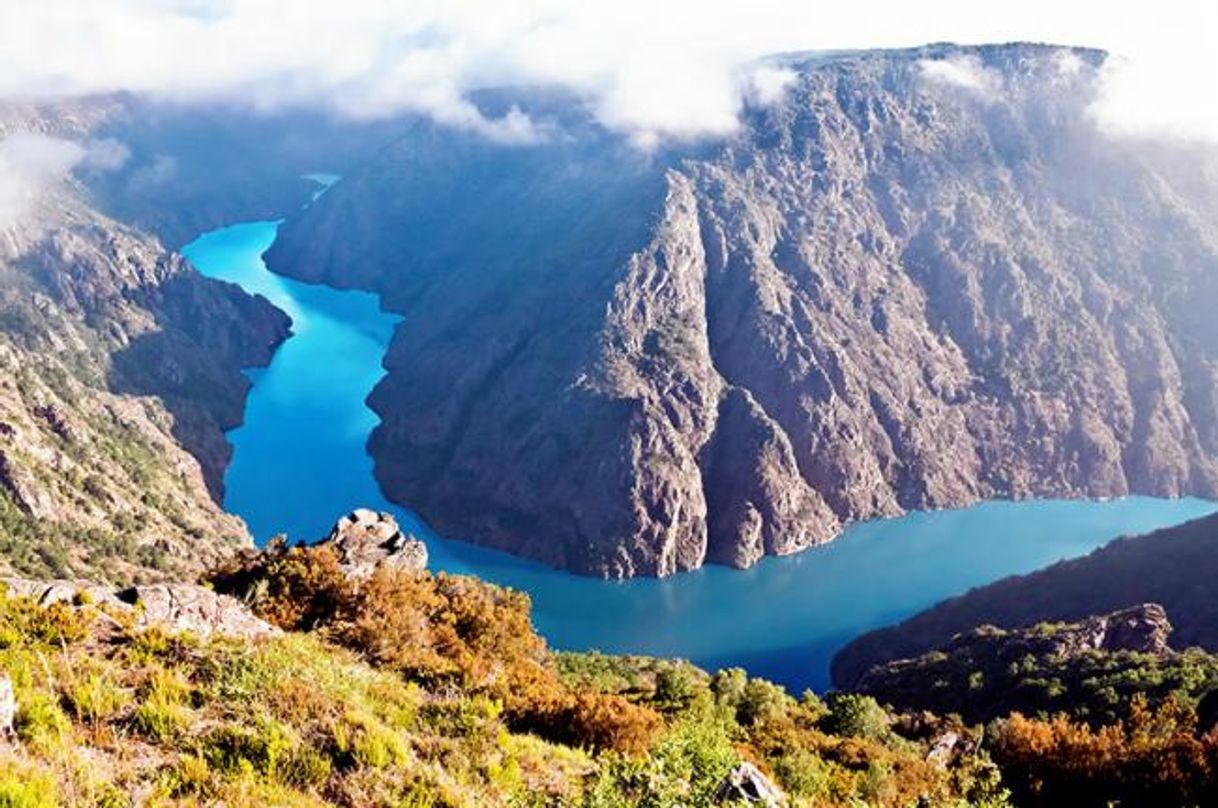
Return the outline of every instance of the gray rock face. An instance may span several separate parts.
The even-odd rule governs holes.
[[[77,604],[86,602],[132,612],[136,628],[162,627],[174,633],[187,631],[204,638],[216,635],[251,639],[275,635],[281,631],[251,613],[240,601],[199,585],[183,583],[142,585],[119,590],[88,582],[60,580],[46,581],[17,578],[2,579],[7,596],[28,598],[43,607],[58,603]]]
[[[190,584],[156,584],[135,587],[116,593],[118,600],[136,607],[136,625],[140,627],[162,626],[174,632],[188,631],[203,638],[215,635],[244,638],[257,638],[279,634],[279,630],[254,615],[236,599],[201,586]]]
[[[1076,641],[1059,649],[1057,653],[1068,655],[1078,653],[1083,650],[1126,651],[1159,655],[1170,653],[1168,638],[1172,631],[1172,626],[1162,605],[1151,603],[1133,607],[1107,615],[1094,617],[1085,622]]]
[[[763,806],[763,808],[781,808],[787,804],[781,791],[752,763],[742,762],[731,770],[717,790],[715,796],[716,802],[721,804],[738,805],[742,804]]]
[[[358,509],[338,520],[325,542],[333,546],[338,554],[343,571],[352,577],[368,577],[381,565],[403,570],[422,571],[426,569],[428,554],[424,543],[412,535],[403,534],[393,516],[387,513],[380,513],[367,509]]]
[[[748,108],[740,134],[721,144],[644,159],[574,124],[572,138],[545,147],[515,150],[418,129],[285,225],[268,258],[278,272],[381,291],[387,305],[404,313],[371,404],[383,418],[370,443],[384,490],[444,531],[593,576],[665,575],[711,562],[742,566],[828,540],[852,520],[967,504],[985,498],[1218,495],[1218,318],[1218,195],[1205,159],[1119,143],[1098,133],[1089,112],[1102,53],[1027,45],[854,54],[792,61],[797,77],[779,103]],[[947,58],[984,77],[984,90],[943,82],[925,64]]]

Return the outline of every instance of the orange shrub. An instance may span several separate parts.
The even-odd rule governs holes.
[[[1087,806],[1115,803],[1133,805],[1218,805],[1218,785],[1213,780],[1218,762],[1218,739],[1212,735],[1196,737],[1196,712],[1171,698],[1153,712],[1140,697],[1134,701],[1127,719],[1095,730],[1060,714],[1047,721],[1027,718],[1017,712],[998,724],[988,744],[1019,804]]]
[[[438,691],[490,696],[502,703],[505,720],[514,727],[582,746],[632,753],[643,752],[663,723],[657,712],[617,696],[573,692],[560,680],[544,641],[532,628],[528,595],[466,577],[381,569],[365,580],[345,577],[331,549],[275,546],[262,553],[250,554],[212,579],[217,589],[242,597],[258,615],[288,630],[319,630],[332,641],[357,652],[371,662]]]

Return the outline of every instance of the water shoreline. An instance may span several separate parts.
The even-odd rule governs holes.
[[[475,576],[530,593],[537,628],[556,648],[683,657],[710,667],[740,665],[794,689],[827,689],[831,655],[852,636],[899,620],[967,589],[1084,554],[1120,535],[1145,532],[1218,510],[1218,503],[1133,497],[1103,502],[1076,500],[988,501],[962,509],[924,512],[851,524],[833,541],[787,557],[767,557],[746,571],[711,565],[669,578],[611,581],[577,576],[488,548],[435,535],[417,515],[390,502],[379,489],[365,442],[380,418],[367,406],[367,396],[384,373],[384,353],[400,316],[383,310],[376,294],[300,282],[270,273],[260,257],[276,236],[278,222],[244,222],[205,233],[182,249],[200,271],[264,296],[294,319],[292,333],[278,348],[267,367],[250,370],[251,388],[243,424],[228,433],[235,452],[225,475],[227,508],[245,518],[259,544],[281,531],[296,539],[319,539],[340,514],[359,506],[388,511],[428,543],[434,569]]]

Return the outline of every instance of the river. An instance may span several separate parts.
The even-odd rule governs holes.
[[[364,400],[383,373],[381,361],[398,317],[380,310],[376,295],[304,284],[269,273],[260,257],[276,237],[276,221],[240,223],[205,233],[182,250],[201,272],[264,296],[292,317],[293,333],[266,368],[248,372],[253,382],[244,424],[228,434],[236,449],[226,476],[226,507],[245,519],[259,543],[281,532],[296,540],[322,538],[338,516],[358,506],[389,511],[428,543],[432,568],[469,574],[527,591],[533,599],[535,624],[554,647],[679,656],[711,668],[737,664],[795,689],[828,687],[828,665],[834,651],[858,633],[893,622],[969,588],[1086,553],[1118,535],[1141,533],[1213,512],[1218,504],[1194,499],[1170,500],[1136,497],[1104,502],[992,502],[962,510],[925,513],[855,525],[834,543],[792,557],[766,559],[748,572],[712,567],[668,579],[609,582],[577,577],[499,553],[435,536],[415,515],[388,502],[378,489],[364,444],[377,419]]]

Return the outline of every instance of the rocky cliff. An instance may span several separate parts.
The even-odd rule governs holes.
[[[641,155],[568,112],[547,144],[525,148],[498,146],[418,126],[286,224],[268,259],[276,270],[311,280],[375,289],[404,317],[386,359],[388,374],[370,400],[384,420],[370,441],[378,476],[390,497],[417,510],[442,531],[594,576],[664,575],[713,562],[741,567],[831,539],[849,521],[1000,497],[1218,494],[1218,323],[1208,313],[1218,301],[1218,215],[1209,174],[1178,172],[1179,154],[1116,142],[1098,132],[1089,114],[1102,53],[1012,45],[787,58],[792,80],[779,101],[749,103],[740,132],[726,141]]]
[[[189,575],[250,540],[242,522],[221,509],[223,471],[231,450],[222,432],[240,423],[248,384],[240,369],[264,363],[287,333],[288,319],[264,300],[248,296],[235,287],[206,279],[151,237],[101,215],[88,204],[86,190],[72,177],[51,178],[35,191],[20,215],[0,222],[0,554],[6,566],[20,573],[119,580]],[[61,110],[7,110],[0,138],[15,131],[33,131],[73,140],[85,138],[93,120]]]

